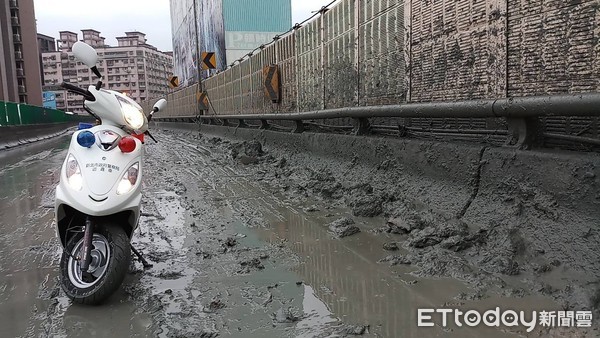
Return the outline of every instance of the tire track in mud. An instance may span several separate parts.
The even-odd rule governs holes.
[[[159,336],[169,337],[180,336],[252,336],[256,335],[277,337],[296,336],[302,333],[291,333],[292,326],[284,324],[274,325],[275,312],[291,306],[296,316],[300,316],[303,287],[295,283],[299,280],[280,265],[292,266],[298,262],[278,246],[262,242],[236,215],[254,212],[246,208],[231,207],[239,200],[250,196],[249,187],[245,187],[246,179],[229,168],[222,166],[208,149],[191,145],[188,138],[173,137],[169,134],[158,133],[161,137],[161,143],[148,145],[146,151],[146,170],[142,222],[134,243],[155,264],[151,270],[134,270],[140,277],[139,283],[128,284],[125,289],[131,299],[144,311],[151,314],[153,321],[150,331]],[[331,323],[340,324],[333,317],[328,320],[321,318],[322,326]],[[328,317],[329,313],[322,312],[310,316]],[[302,331],[311,332],[315,330],[307,325]],[[232,186],[227,182],[235,178],[236,184]]]

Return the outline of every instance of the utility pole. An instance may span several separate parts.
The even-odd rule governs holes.
[[[196,54],[197,79],[197,91],[202,93],[203,89],[202,87],[201,68],[201,63],[200,59],[201,55],[200,52],[199,43],[198,26],[199,20],[197,10],[197,0],[193,0],[194,25],[195,34]],[[199,115],[203,114],[199,110]]]

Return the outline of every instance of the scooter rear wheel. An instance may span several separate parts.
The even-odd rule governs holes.
[[[60,264],[62,288],[69,298],[75,303],[92,305],[101,303],[116,291],[124,279],[131,260],[131,253],[129,239],[121,227],[106,223],[96,224],[92,240],[91,261],[87,274],[82,274],[78,257],[83,256],[80,252],[83,245],[83,233],[78,233],[69,240],[62,255]]]

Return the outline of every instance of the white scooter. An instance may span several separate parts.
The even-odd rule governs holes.
[[[98,304],[110,296],[121,285],[130,264],[132,249],[145,266],[149,265],[130,244],[132,236],[138,225],[140,213],[143,154],[142,143],[144,133],[154,140],[147,130],[152,114],[164,108],[167,102],[163,99],[157,102],[147,118],[141,107],[129,97],[115,91],[101,89],[102,82],[98,81],[96,85],[92,85],[86,90],[66,82],[61,85],[70,92],[84,96],[84,108],[101,123],[88,129],[80,129],[73,134],[66,159],[61,170],[60,182],[56,188],[55,211],[57,230],[63,249],[60,265],[62,288],[73,302],[84,304]],[[73,54],[93,71],[96,76],[102,77],[96,66],[98,59],[96,51],[90,46],[82,42],[76,42],[72,48]]]

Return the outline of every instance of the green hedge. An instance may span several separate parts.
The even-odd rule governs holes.
[[[85,121],[90,120],[89,116],[70,115],[66,114],[62,111],[53,109],[11,102],[0,101],[0,126],[28,125],[37,124],[59,123]]]

